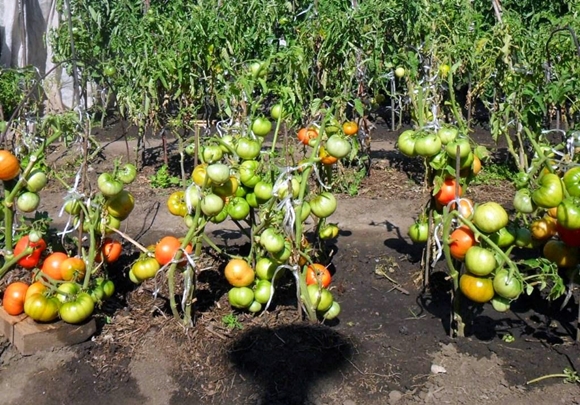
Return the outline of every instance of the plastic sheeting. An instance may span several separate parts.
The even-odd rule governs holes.
[[[56,11],[56,0],[0,0],[0,38],[1,44],[0,65],[5,68],[13,68],[31,65],[36,67],[42,77],[47,72],[53,69],[55,65],[52,61],[52,49],[46,42],[50,30],[59,25],[59,17]],[[72,78],[68,76],[64,70],[59,67],[45,79],[43,85],[46,96],[46,107],[51,110],[62,110],[71,107],[73,95]]]

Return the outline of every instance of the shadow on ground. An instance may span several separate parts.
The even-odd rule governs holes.
[[[259,395],[262,400],[257,403],[273,405],[301,405],[307,403],[309,391],[316,384],[318,379],[338,372],[345,365],[352,352],[352,346],[342,335],[326,326],[309,325],[289,325],[272,328],[259,327],[251,329],[232,344],[229,351],[229,358],[242,375],[259,387]]]

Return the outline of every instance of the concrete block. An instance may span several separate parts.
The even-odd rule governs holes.
[[[87,340],[96,332],[96,323],[93,317],[81,324],[74,325],[59,321],[45,324],[36,322],[30,318],[26,318],[15,324],[12,343],[22,355],[30,355],[38,351],[47,350],[77,344]]]

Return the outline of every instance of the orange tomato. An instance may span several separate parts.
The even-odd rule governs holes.
[[[61,263],[69,257],[66,254],[61,252],[54,252],[47,257],[44,261],[41,270],[41,272],[45,274],[49,277],[55,280],[62,280],[62,275],[60,267]]]
[[[309,145],[309,142],[314,139],[318,138],[319,132],[318,134],[318,129],[312,127],[310,128],[303,128],[299,130],[297,135],[298,139],[301,143],[305,145]]]
[[[543,218],[534,220],[530,225],[530,231],[533,238],[540,241],[544,241],[549,239],[557,233],[556,227],[557,221],[553,218],[548,215]]]
[[[347,121],[342,126],[344,134],[350,136],[357,134],[359,128],[357,123],[353,121]]]
[[[27,298],[32,295],[38,293],[42,294],[49,288],[41,282],[40,281],[36,281],[30,285],[26,293],[26,298]]]
[[[7,313],[14,316],[21,314],[24,310],[24,304],[26,295],[29,285],[23,282],[18,281],[10,284],[5,290],[3,299],[2,303],[4,308]]]
[[[462,275],[461,274],[459,286],[462,294],[472,301],[479,303],[485,303],[492,299],[495,293],[493,286],[493,282],[491,278],[479,277],[466,273]]]
[[[251,267],[245,260],[241,259],[231,259],[226,266],[224,271],[226,279],[232,286],[237,287],[246,287],[250,285],[254,282],[255,276],[255,272]]]
[[[76,281],[81,279],[85,276],[86,270],[86,265],[83,259],[79,257],[69,257],[62,261],[60,265],[61,277],[62,280],[71,281]]]
[[[306,272],[306,285],[316,284],[320,281],[322,287],[326,288],[330,285],[332,278],[330,272],[327,267],[323,265],[318,263],[313,264],[308,266]]]
[[[435,201],[444,206],[455,199],[456,180],[451,178],[445,180],[441,185],[440,189],[435,195]],[[459,184],[459,196],[463,195],[462,194],[462,188]]]
[[[465,198],[461,198],[459,201],[459,207],[457,208],[457,204],[453,203],[451,207],[452,211],[453,210],[457,209],[461,215],[463,217],[467,219],[471,218],[473,214],[474,208],[473,202],[471,199]]]
[[[482,168],[482,164],[480,159],[474,153],[474,156],[472,164],[472,171],[474,175],[476,175],[480,172]]]
[[[466,226],[461,226],[453,231],[450,236],[449,244],[450,248],[450,252],[452,257],[458,260],[463,260],[468,249],[476,244],[475,237],[472,231]]]
[[[319,157],[324,165],[331,165],[337,162],[339,160],[335,157],[330,155],[323,146],[320,146],[319,153]]]
[[[156,244],[155,249],[155,258],[161,265],[165,265],[171,262],[179,249],[180,249],[182,242],[181,240],[173,236],[165,236]],[[188,245],[185,249],[185,253],[190,254],[192,251],[192,246]]]
[[[4,181],[8,181],[14,179],[19,174],[20,170],[20,165],[18,159],[10,151],[6,150],[0,150],[0,180]]]
[[[114,240],[110,238],[103,238],[102,245],[100,251],[97,255],[96,260],[97,262],[101,262],[104,256],[105,263],[112,263],[118,260],[122,252],[122,244],[118,241]]]

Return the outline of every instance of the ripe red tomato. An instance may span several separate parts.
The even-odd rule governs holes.
[[[28,247],[34,248],[33,249],[32,253],[28,255],[23,257],[18,261],[18,265],[19,265],[26,269],[31,269],[36,268],[38,264],[43,251],[46,249],[46,243],[42,238],[35,242],[30,241],[29,235],[25,235],[18,241],[14,249],[14,255],[17,256],[21,253]]]
[[[328,269],[324,265],[317,263],[308,266],[306,272],[306,284],[309,285],[314,284],[318,284],[319,280],[323,288],[327,288],[331,283],[332,277]]]
[[[171,262],[179,249],[180,249],[182,242],[181,240],[173,236],[165,236],[156,244],[155,249],[155,258],[161,265],[165,265]],[[190,243],[185,249],[185,253],[190,254],[192,251],[192,247]]]
[[[453,231],[450,236],[450,252],[452,257],[458,260],[463,260],[467,252],[470,248],[476,244],[475,237],[472,231],[466,226],[461,226]]]
[[[456,179],[446,179],[441,185],[439,191],[435,194],[435,198],[437,202],[443,206],[447,205],[447,204],[455,199]],[[459,196],[463,195],[462,194],[462,188],[459,184]]]
[[[69,257],[66,254],[61,252],[54,252],[47,257],[44,261],[41,269],[42,273],[55,280],[62,280],[62,275],[60,267],[61,263]]]
[[[14,282],[9,285],[8,286],[5,291],[2,303],[4,308],[7,313],[14,316],[21,314],[24,310],[24,304],[26,295],[29,285],[26,283],[18,281],[19,282]]]

